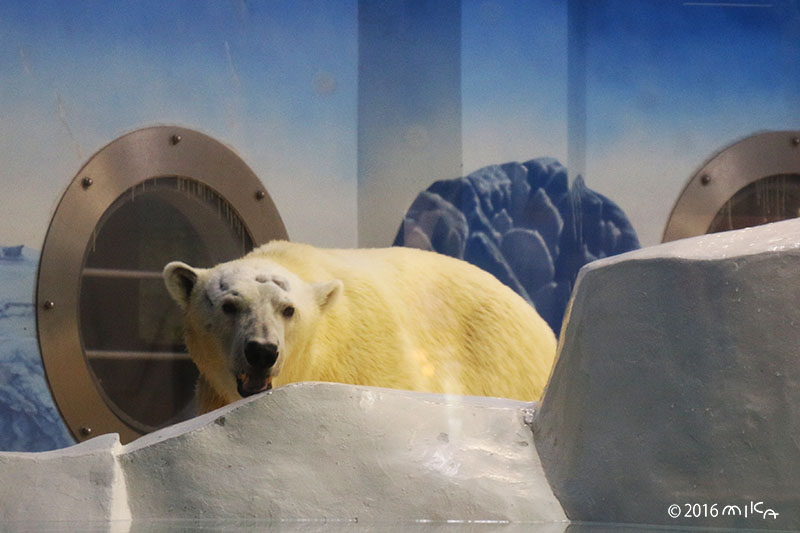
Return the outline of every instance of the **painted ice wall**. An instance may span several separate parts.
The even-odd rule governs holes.
[[[463,146],[463,172],[451,178],[469,174],[483,167],[515,161],[523,162],[534,158],[551,157],[563,162],[567,160],[567,44],[568,40],[567,3],[563,0],[462,0],[461,83]]]
[[[362,9],[378,16],[359,18],[358,0],[291,2],[276,0],[219,3],[173,2],[103,3],[11,0],[0,5],[0,181],[16,193],[0,197],[0,212],[14,222],[4,227],[0,242],[39,249],[54,205],[67,182],[92,153],[124,132],[156,123],[175,123],[198,129],[232,145],[263,180],[280,209],[291,238],[316,244],[350,246],[358,244],[358,158],[369,133],[359,141],[359,105],[369,99],[359,91],[359,28],[377,31],[377,40],[403,34],[409,47],[420,40],[410,29],[428,20],[428,37],[415,49],[420,60],[413,64],[399,60],[384,65],[383,105],[404,121],[403,133],[387,137],[388,149],[445,147],[454,161],[431,163],[430,176],[420,177],[415,152],[404,149],[395,166],[412,165],[406,175],[389,168],[392,180],[417,190],[401,192],[407,205],[397,207],[382,225],[389,245],[395,226],[423,183],[465,175],[489,165],[549,156],[565,162],[572,178],[581,174],[590,187],[617,202],[630,217],[644,245],[658,243],[670,209],[693,171],[720,149],[761,129],[796,129],[800,95],[800,8],[795,0],[713,2],[598,0],[461,0],[437,11],[424,1],[363,2]],[[422,83],[427,77],[406,70],[421,64],[446,83]],[[461,106],[436,106],[437,96],[455,94]],[[436,129],[432,115],[441,111],[453,125]],[[375,198],[361,207],[374,210]]]
[[[32,287],[35,279],[39,254],[33,249],[18,247],[0,247],[0,451],[42,451],[65,447],[74,443],[53,401],[45,378],[37,343]]]
[[[626,216],[614,202],[588,188],[580,175],[570,186],[565,168],[554,158],[539,158],[523,163],[510,163],[485,167],[462,178],[437,181],[415,199],[397,233],[394,245],[416,247],[463,259],[489,272],[535,307],[558,337],[563,317],[578,273],[582,266],[597,259],[619,254],[639,248],[638,239]]]
[[[154,124],[177,124],[202,131],[233,147],[265,184],[280,211],[292,239],[327,245],[355,246],[357,33],[356,0],[291,2],[273,1],[198,2],[183,0],[172,2],[143,1],[120,3],[45,0],[30,2],[12,0],[0,3],[0,161],[0,183],[14,194],[0,195],[0,210],[3,220],[0,243],[21,244],[40,250],[51,212],[69,181],[92,154],[123,133]]]
[[[763,130],[792,130],[800,127],[800,4],[795,0],[688,1],[570,0],[570,157],[568,163],[569,171],[584,174],[590,186],[614,199],[629,216],[644,246],[660,242],[671,209],[689,178],[717,152],[743,138]]]
[[[380,2],[366,1],[359,2],[358,182],[358,217],[359,245],[370,247],[390,246],[396,226],[417,192],[437,179],[458,175],[461,168],[461,103],[460,98],[461,0],[415,1],[389,0]]]

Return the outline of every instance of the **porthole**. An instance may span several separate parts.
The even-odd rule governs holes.
[[[665,230],[663,240],[667,241],[709,233],[750,227],[800,216],[800,132],[767,132],[751,136],[725,149],[715,156],[692,177],[675,204]]]
[[[735,193],[731,199],[726,202],[713,219],[706,233],[712,233],[745,228],[788,219],[800,217],[800,174],[782,174],[762,178],[744,187]]]
[[[258,244],[286,236],[285,228],[273,203],[260,181],[244,162],[229,149],[209,137],[184,128],[156,127],[136,131],[115,140],[93,156],[75,177],[64,194],[53,217],[42,252],[37,289],[37,319],[39,340],[47,377],[59,409],[75,437],[80,440],[99,434],[115,432],[126,442],[155,429],[188,418],[193,412],[194,382],[198,372],[184,350],[179,311],[168,297],[161,278],[161,270],[168,261],[178,259],[200,266],[208,266],[243,255]]]

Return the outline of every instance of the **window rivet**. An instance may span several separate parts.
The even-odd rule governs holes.
[[[701,177],[700,181],[703,186],[708,186],[711,181],[712,177],[707,174],[705,174]]]
[[[48,300],[43,303],[43,308],[46,310],[52,310],[55,306],[54,302],[49,300]]]
[[[91,427],[85,426],[80,428],[80,433],[83,438],[91,436],[92,432],[93,432]]]
[[[260,201],[261,200],[263,200],[266,196],[266,191],[262,190],[260,190],[255,193],[255,198]]]
[[[182,136],[177,134],[173,134],[171,138],[171,143],[172,145],[176,145],[181,142],[182,138]]]
[[[83,189],[87,189],[93,185],[93,179],[89,177],[84,177],[81,182]]]

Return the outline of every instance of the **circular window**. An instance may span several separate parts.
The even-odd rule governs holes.
[[[156,127],[137,131],[114,141],[92,157],[68,187],[51,222],[42,253],[37,291],[37,317],[40,345],[48,379],[57,404],[73,434],[80,440],[99,434],[117,431],[124,442],[156,429],[194,415],[194,384],[198,374],[183,345],[181,313],[168,296],[160,273],[165,263],[178,259],[202,267],[239,257],[257,245],[287,235],[277,211],[257,177],[232,151],[203,134],[180,128]]]
[[[681,238],[754,226],[800,216],[800,132],[767,132],[749,137],[725,149],[710,160],[690,179],[675,205],[668,221],[663,238],[665,242]]]
[[[793,218],[800,216],[800,174],[786,174],[766,177],[752,183],[742,188],[727,202],[723,206],[713,219],[707,233],[711,233],[746,228]]]

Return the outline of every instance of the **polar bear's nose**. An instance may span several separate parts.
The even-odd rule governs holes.
[[[278,347],[273,343],[267,343],[256,341],[250,341],[246,343],[244,351],[245,358],[250,365],[257,369],[263,370],[272,367],[275,363],[278,357]]]

